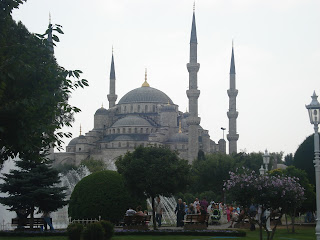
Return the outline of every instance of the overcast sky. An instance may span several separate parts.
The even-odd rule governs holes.
[[[199,112],[202,127],[209,130],[211,138],[217,142],[222,136],[221,127],[226,127],[228,132],[228,101],[229,75],[232,39],[234,40],[237,88],[239,92],[237,99],[239,141],[237,150],[256,151],[282,151],[286,153],[294,153],[301,142],[313,132],[305,106],[311,102],[311,96],[314,90],[320,95],[320,13],[320,0],[196,0],[196,17],[198,44],[198,61],[200,65],[198,76],[198,86],[201,91],[199,99]],[[55,55],[59,64],[68,69],[79,69],[84,72],[83,77],[89,81],[90,87],[75,92],[69,102],[83,110],[76,116],[72,129],[64,129],[72,132],[74,137],[78,136],[80,123],[84,132],[90,131],[93,127],[94,112],[102,105],[108,107],[109,74],[112,49],[113,44],[114,50],[116,77],[116,93],[119,101],[124,94],[133,89],[141,86],[144,80],[144,69],[148,68],[148,81],[150,86],[165,92],[182,111],[186,110],[188,103],[186,92],[188,85],[188,72],[186,66],[189,56],[189,44],[192,18],[193,0],[30,0],[13,13],[14,19],[22,21],[31,32],[42,33],[47,29],[49,11],[52,17],[52,23],[62,25],[65,35],[59,36],[61,41],[55,49]]]

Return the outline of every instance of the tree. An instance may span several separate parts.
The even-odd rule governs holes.
[[[315,185],[315,170],[313,161],[314,159],[314,136],[313,134],[309,136],[300,144],[294,155],[293,164],[293,165],[298,168],[306,171],[308,179],[312,185]]]
[[[184,190],[189,183],[190,177],[190,167],[187,160],[179,159],[177,153],[163,147],[147,147],[145,148],[140,146],[133,152],[129,152],[117,159],[116,164],[119,173],[123,175],[127,185],[131,192],[140,197],[151,198],[153,213],[153,225],[155,230],[156,228],[154,202],[156,196],[160,195],[167,196],[171,196],[176,193]]]
[[[25,1],[19,0],[2,0],[0,4],[0,102],[0,165],[9,157],[14,157],[18,154],[21,159],[29,159],[34,157],[34,153],[38,153],[40,162],[46,157],[49,146],[54,147],[55,146],[61,147],[63,136],[71,137],[71,133],[63,133],[59,130],[64,126],[71,126],[74,114],[81,110],[68,104],[71,91],[78,87],[83,87],[88,85],[86,80],[80,78],[81,70],[69,71],[58,65],[53,55],[52,48],[53,43],[47,41],[48,36],[52,36],[53,42],[58,42],[59,39],[53,32],[63,33],[61,26],[49,24],[48,30],[42,35],[30,33],[21,22],[17,23],[12,19],[11,13],[14,8],[18,8]],[[71,80],[74,77],[75,81]]]
[[[293,154],[291,153],[289,154],[287,154],[284,158],[285,165],[289,166],[293,165]]]
[[[88,158],[90,159],[86,159],[81,161],[81,165],[82,165],[86,166],[91,173],[92,173],[105,170],[106,168],[106,164],[102,161],[104,160],[96,160],[92,158]]]
[[[262,240],[262,226],[267,230],[267,239],[273,239],[276,228],[283,214],[284,213],[289,212],[301,205],[304,198],[304,190],[295,178],[284,176],[279,176],[257,175],[254,171],[250,171],[242,168],[241,171],[237,173],[230,172],[230,179],[225,182],[226,191],[230,192],[235,201],[239,202],[246,210],[251,204],[262,205],[262,211],[269,209],[272,214],[276,212],[280,219],[276,222],[271,234],[266,228],[265,221],[257,221],[255,217],[249,216],[251,221],[259,225],[260,233],[260,239]]]
[[[68,211],[70,216],[74,219],[98,219],[99,215],[103,220],[108,220],[114,223],[118,223],[123,216],[129,204],[130,198],[128,191],[124,183],[123,177],[117,172],[109,170],[105,170],[94,173],[82,179],[75,187],[70,199],[69,207]]]
[[[295,178],[300,185],[304,188],[304,199],[299,208],[295,208],[289,209],[290,211],[285,213],[287,214],[291,217],[292,223],[292,232],[295,232],[294,225],[295,218],[296,214],[296,211],[302,212],[311,211],[315,211],[316,209],[316,201],[315,186],[311,185],[307,177],[307,175],[305,171],[297,168],[293,166],[289,166],[288,168],[282,170],[280,169],[276,169],[269,172],[269,175],[274,176],[283,176]]]
[[[240,168],[244,167],[254,171],[257,172],[258,172],[261,166],[262,163],[263,165],[263,161],[262,157],[263,153],[261,152],[257,152],[259,153],[254,152],[250,153],[241,152],[232,156],[234,157],[236,163],[236,167]]]
[[[34,212],[37,208],[43,212],[48,212],[55,211],[68,203],[64,200],[66,196],[65,192],[66,188],[56,186],[60,183],[60,179],[56,170],[51,167],[47,162],[37,162],[33,160],[18,160],[16,163],[18,170],[11,170],[9,174],[3,174],[4,183],[0,185],[1,192],[7,193],[9,196],[0,198],[0,203],[9,206],[9,211],[15,211],[19,218],[21,224],[29,214],[31,217],[31,229],[33,226],[33,220]]]
[[[212,191],[217,195],[222,197],[223,191],[223,186],[224,182],[229,176],[229,171],[235,169],[235,163],[234,159],[230,156],[225,154],[219,153],[212,154],[207,154],[204,159],[199,160],[199,159],[195,160],[192,165],[192,173],[193,181],[190,187],[190,191],[194,194],[199,194],[206,191]],[[216,201],[219,199],[213,199]]]

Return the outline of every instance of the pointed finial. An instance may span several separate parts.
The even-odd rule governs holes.
[[[102,109],[103,107],[103,102],[101,107]]]
[[[195,12],[195,2],[194,0],[193,7],[193,12]]]
[[[51,24],[51,13],[49,11],[49,24]]]
[[[80,137],[82,134],[82,128],[80,123]]]
[[[145,68],[145,80],[143,84],[142,83],[142,87],[150,87],[150,86],[147,81],[147,68]]]
[[[179,133],[182,133],[181,120],[179,122]]]
[[[112,44],[112,55],[114,52],[114,48]]]
[[[168,101],[167,105],[170,105],[170,100],[168,98]]]
[[[232,49],[234,46],[234,39],[232,39]]]

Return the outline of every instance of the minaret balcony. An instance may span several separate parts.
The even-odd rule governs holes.
[[[187,66],[188,72],[198,72],[200,67],[200,64],[198,63],[187,63]]]
[[[107,97],[109,101],[116,101],[118,96],[114,94],[108,94]]]
[[[199,117],[193,116],[189,116],[186,121],[187,123],[187,125],[199,125],[201,120],[201,118]]]
[[[229,119],[232,118],[230,119],[234,118],[237,118],[238,116],[238,112],[237,111],[233,112],[230,111],[230,109],[228,113],[227,111],[227,115]]]
[[[228,91],[227,89],[228,96],[231,97],[236,97],[238,94],[238,90],[236,89],[229,89]]]
[[[239,138],[239,134],[227,134],[227,140],[230,141],[237,141]]]
[[[190,89],[186,91],[188,99],[189,98],[198,98],[200,94],[200,90],[194,89]]]

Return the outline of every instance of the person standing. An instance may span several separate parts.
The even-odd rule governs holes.
[[[177,227],[183,227],[184,225],[183,218],[184,220],[185,210],[185,205],[183,203],[181,198],[177,200],[179,201],[178,202],[176,207],[175,212],[177,215]]]
[[[162,227],[161,226],[162,215],[164,207],[162,203],[161,201],[160,203],[160,197],[157,197],[156,200],[155,204],[156,218],[156,222],[158,223],[158,227]]]
[[[207,212],[208,205],[209,205],[206,199],[206,197],[203,197],[203,199],[200,203],[200,207],[204,207],[202,208]]]
[[[48,211],[44,211],[42,217],[44,219],[45,223],[45,230],[47,230],[47,225],[49,225],[50,229],[50,230],[54,230],[51,220],[50,212]]]

